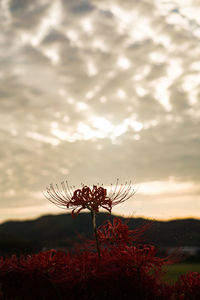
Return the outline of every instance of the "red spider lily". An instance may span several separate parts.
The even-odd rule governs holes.
[[[19,299],[15,297],[20,294],[20,299],[31,299],[29,300],[41,299],[40,295],[44,295],[43,299],[53,300],[56,299],[68,299],[75,300],[79,299],[88,300],[98,299],[105,300],[115,298],[120,300],[125,299],[147,300],[154,299],[170,300],[181,299],[187,300],[192,299],[199,299],[200,273],[193,273],[186,278],[184,277],[179,280],[179,284],[175,287],[162,283],[162,266],[169,263],[169,257],[163,258],[156,257],[156,248],[151,245],[130,245],[131,242],[137,241],[139,236],[145,231],[145,226],[134,230],[129,230],[127,224],[123,224],[119,218],[115,218],[113,224],[109,221],[98,230],[101,242],[110,245],[101,249],[101,259],[99,260],[98,256],[93,247],[89,249],[86,243],[86,247],[82,249],[75,248],[71,253],[52,250],[36,254],[18,257],[14,255],[10,258],[4,259],[0,256],[0,280],[2,287],[3,299]],[[195,298],[188,298],[191,293],[198,297]]]
[[[123,223],[121,219],[116,217],[113,221],[113,225],[108,219],[104,224],[99,227],[97,232],[98,234],[99,241],[107,245],[111,244],[120,245],[131,244],[129,243],[135,242],[139,240],[139,238],[141,242],[141,237],[144,233],[147,229],[148,230],[152,223],[151,221],[138,228],[134,230],[129,229],[127,224]]]
[[[157,299],[168,300],[171,298],[159,297],[162,291],[162,288],[159,283],[159,272],[151,272],[155,269],[160,269],[160,265],[164,262],[155,256],[155,252],[152,246],[145,245],[143,248],[131,247],[125,247],[124,250],[120,248],[115,248],[113,252],[106,249],[102,250],[102,257],[101,262],[93,251],[76,252],[72,254],[68,253],[52,251],[42,252],[30,256],[22,256],[18,258],[14,255],[11,259],[1,260],[0,267],[0,281],[2,284],[2,290],[5,295],[5,299],[16,299],[17,294],[22,299],[70,299],[74,300],[81,299],[87,300],[98,299],[106,300],[114,298],[119,299],[134,299],[142,300]]]
[[[89,209],[91,211],[98,212],[100,208],[104,208],[111,214],[112,207],[118,204],[127,200],[134,195],[135,191],[132,186],[130,181],[130,184],[125,183],[125,185],[119,183],[118,179],[114,188],[111,184],[111,188],[108,193],[107,190],[101,186],[93,185],[92,189],[87,186],[83,185],[82,189],[75,189],[75,187],[69,186],[67,181],[61,183],[61,187],[60,189],[56,183],[55,188],[52,183],[46,190],[45,197],[50,201],[56,205],[61,208],[68,209],[72,209],[72,216],[77,216],[81,210],[85,209]]]
[[[176,299],[185,300],[193,300],[200,299],[200,273],[196,272],[188,272],[188,273],[181,275],[175,285],[176,291]]]

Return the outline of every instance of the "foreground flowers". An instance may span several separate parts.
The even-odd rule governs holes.
[[[17,257],[14,255],[9,258],[0,257],[0,299],[5,300],[48,300],[68,300],[77,300],[81,299],[86,300],[108,300],[112,299],[127,300],[200,300],[200,273],[191,272],[186,275],[182,275],[176,283],[172,285],[162,282],[162,266],[168,264],[172,263],[172,257],[160,258],[156,255],[156,248],[152,245],[140,244],[138,239],[145,230],[144,226],[135,230],[130,230],[119,218],[115,218],[112,224],[109,220],[97,230],[102,248],[101,257],[100,261],[94,251],[93,244],[88,242],[82,249],[76,248],[71,252],[58,251],[52,250],[31,255]]]

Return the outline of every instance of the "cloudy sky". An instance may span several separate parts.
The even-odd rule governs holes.
[[[45,199],[42,193],[50,183],[58,183],[64,180],[79,187],[81,182],[90,185],[100,182],[107,185],[119,178],[122,183],[130,179],[137,189],[136,195],[129,201],[115,208],[114,213],[132,216],[142,216],[161,219],[167,219],[193,216],[200,219],[200,39],[200,7],[199,0],[72,0],[0,0],[0,203],[0,220],[33,218],[42,214],[63,212]]]

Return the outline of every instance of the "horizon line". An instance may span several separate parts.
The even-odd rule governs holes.
[[[99,214],[107,214],[109,218],[110,216],[121,217],[125,219],[142,219],[146,220],[162,222],[166,222],[175,221],[192,219],[195,220],[200,221],[200,218],[199,218],[192,216],[172,218],[165,218],[161,219],[161,218],[150,217],[146,217],[141,215],[131,216],[126,216],[122,214],[121,215],[119,214],[114,213],[109,215],[109,213],[103,212],[99,212]],[[57,216],[66,214],[67,215],[71,215],[71,212],[67,212],[65,213],[49,213],[36,216],[38,217],[30,218],[18,218],[14,219],[14,218],[3,220],[5,221],[0,222],[0,226],[1,225],[7,222],[19,222],[34,221],[43,217],[50,216]],[[89,214],[89,212],[82,212],[79,214]]]

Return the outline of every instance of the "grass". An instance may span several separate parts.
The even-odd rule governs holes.
[[[164,280],[168,282],[173,284],[177,280],[180,275],[189,272],[199,272],[200,274],[200,263],[197,264],[193,263],[180,263],[178,264],[170,265],[166,267],[165,268],[167,272],[164,278]]]

